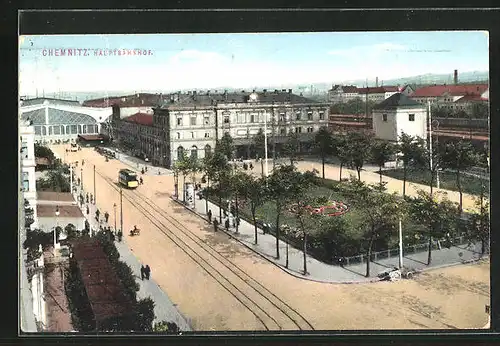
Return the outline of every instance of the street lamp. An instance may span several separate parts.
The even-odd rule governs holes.
[[[439,172],[439,166],[437,166],[436,169],[436,186],[439,190],[440,187]],[[438,120],[433,120],[431,123],[431,134],[432,136],[432,124],[435,123],[436,125],[435,124],[436,131],[439,131],[439,125],[440,125]],[[439,150],[439,132],[437,132],[436,137],[436,149]],[[432,141],[432,137],[431,136],[431,141]]]
[[[57,205],[56,207],[55,213],[56,217],[56,226],[54,230],[54,247],[53,249],[54,257],[56,257],[56,251],[57,235],[58,221],[58,217],[60,214],[59,208]]]

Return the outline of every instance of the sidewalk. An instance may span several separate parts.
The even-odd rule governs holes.
[[[151,162],[145,162],[145,161],[125,153],[123,151],[116,148],[108,147],[108,149],[116,153],[116,159],[128,166],[135,171],[140,172],[142,168],[147,167],[147,172],[143,175],[173,175],[173,172],[163,167],[156,167],[151,164]]]
[[[124,236],[121,242],[116,241],[115,245],[120,255],[120,260],[128,264],[136,277],[140,288],[137,294],[138,299],[142,299],[147,297],[151,297],[155,303],[154,311],[155,315],[154,323],[162,321],[175,322],[182,331],[191,331],[192,329],[186,318],[177,310],[176,305],[172,303],[168,296],[157,284],[154,280],[154,269],[153,267],[150,280],[140,280],[140,270],[141,264],[129,248],[126,242],[126,236]],[[97,207],[89,202],[89,215],[86,214],[86,202],[81,209],[88,221],[92,230],[99,230],[99,224],[95,218],[95,212]],[[111,223],[107,224],[104,221],[104,214],[107,210],[100,210],[100,217],[103,226],[112,226]],[[77,192],[74,194],[76,201],[81,189],[77,185]]]
[[[346,266],[343,268],[339,266],[327,264],[317,260],[307,254],[307,265],[308,275],[303,275],[303,251],[289,246],[289,267],[285,269],[286,253],[286,245],[284,241],[279,240],[280,260],[276,260],[276,238],[269,234],[264,235],[262,230],[258,228],[258,245],[254,244],[255,231],[253,225],[241,219],[238,235],[232,226],[227,233],[233,238],[294,276],[314,281],[334,283],[359,283],[377,281],[377,275],[388,268],[397,267],[399,261],[398,257],[379,260],[370,264],[371,278],[365,278],[366,268],[366,263]],[[447,266],[480,259],[480,244],[469,248],[467,246],[453,247],[449,249],[433,250],[431,266],[427,266],[427,251],[404,256],[404,265],[415,270],[422,270]],[[207,220],[205,209],[205,199],[200,200],[196,197],[194,210],[190,208],[185,208]],[[212,212],[213,218],[219,219],[219,207],[209,201],[208,207]],[[221,231],[226,232],[224,228],[224,217],[221,223]],[[182,205],[182,200],[177,201]]]

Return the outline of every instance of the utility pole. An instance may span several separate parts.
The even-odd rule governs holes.
[[[264,112],[264,129],[265,139],[264,143],[265,147],[265,169],[266,171],[265,176],[268,177],[268,148],[267,129],[267,115],[265,111]]]
[[[403,266],[403,243],[402,226],[402,221],[400,217],[399,219],[399,268],[401,269]]]
[[[120,186],[120,227],[121,227],[120,229],[123,233],[123,211],[122,194],[122,189]]]
[[[94,199],[94,205],[96,205],[96,182],[95,178],[96,170],[95,164],[94,163],[93,172],[93,183]]]

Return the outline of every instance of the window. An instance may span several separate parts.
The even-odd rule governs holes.
[[[300,127],[296,127],[295,130],[296,133],[302,133],[302,128]]]
[[[298,111],[296,113],[296,120],[301,120],[301,113],[302,112]]]
[[[181,126],[182,124],[182,119],[183,118],[179,117],[177,119],[177,126]]]
[[[70,133],[73,134],[77,134],[78,130],[78,126],[76,125],[70,125]]]
[[[28,158],[28,149],[27,144],[26,142],[22,142],[21,145],[21,152],[22,158]]]
[[[195,137],[195,132],[191,132],[191,138],[194,139]]]
[[[283,113],[282,111],[279,115],[279,121],[284,122],[286,118],[285,115],[284,111]]]
[[[181,137],[181,136],[180,132],[177,132],[176,135],[177,139],[180,139]]]
[[[307,130],[308,133],[312,133],[314,129],[312,128],[314,127],[308,127]]]
[[[53,133],[53,131],[52,126],[47,127],[49,128],[49,135],[52,135]]]
[[[61,127],[59,126],[53,126],[53,133],[54,135],[58,135],[62,134],[60,132]]]
[[[29,191],[29,176],[28,172],[23,172],[23,191]]]
[[[319,114],[319,118],[320,120],[324,120],[324,111],[320,111]]]
[[[82,125],[78,125],[78,134],[82,134]]]
[[[191,158],[195,160],[199,159],[198,158],[198,150],[196,146],[193,146],[191,149]]]
[[[209,132],[205,132],[205,133],[204,137],[207,138],[211,137],[210,136]]]
[[[309,121],[313,120],[313,115],[312,111],[309,111],[307,114],[307,120]]]
[[[387,122],[387,114],[383,114],[382,116],[382,120],[385,122]]]
[[[65,133],[65,129],[64,125],[61,125],[61,134],[64,135]]]
[[[195,126],[196,124],[196,116],[192,116],[190,122],[192,126]]]
[[[250,122],[253,123],[255,122],[255,114],[251,114],[250,117]]]
[[[211,154],[211,146],[207,144],[205,147],[205,157],[209,157]]]
[[[415,114],[409,114],[409,121],[415,121]]]
[[[224,124],[229,124],[229,115],[224,115],[224,119],[223,120]]]
[[[208,116],[205,116],[204,119],[204,123],[205,125],[209,125],[210,120]]]
[[[178,146],[177,153],[177,159],[180,160],[184,157],[184,149],[181,145],[179,148]]]
[[[281,129],[280,130],[280,134],[282,135],[286,135],[286,130],[287,129],[283,128]]]

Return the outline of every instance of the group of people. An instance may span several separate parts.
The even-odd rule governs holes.
[[[149,265],[144,266],[143,264],[141,267],[141,280],[144,280],[145,277],[148,281],[150,279],[151,271],[151,269]]]
[[[225,220],[224,225],[226,231],[229,231],[230,225],[230,219],[226,210],[224,210],[224,216]],[[233,227],[237,230],[241,222],[239,216],[234,216],[234,214],[231,214],[233,222]],[[212,224],[212,217],[213,215],[211,210],[208,210],[207,214],[208,222]],[[213,223],[214,227],[214,231],[218,230],[219,223],[220,224],[216,217],[215,219],[214,217]]]

